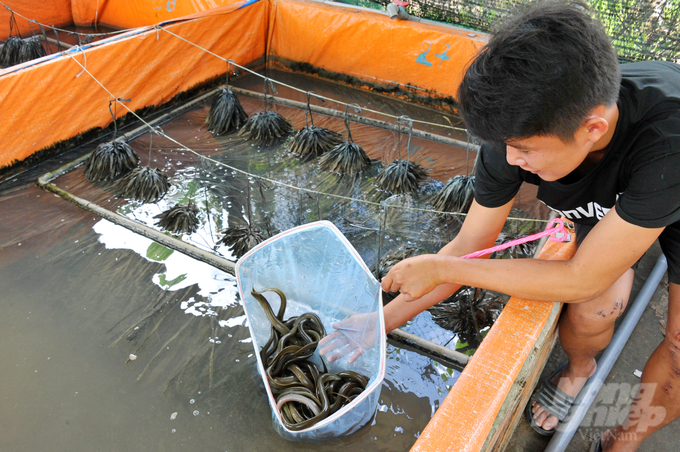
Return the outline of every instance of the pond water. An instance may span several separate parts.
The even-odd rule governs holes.
[[[99,218],[25,182],[5,190],[0,199],[0,382],[0,450],[135,450],[164,451],[407,450],[414,443],[460,373],[416,353],[388,345],[387,370],[376,415],[371,423],[347,439],[329,443],[289,443],[274,432],[269,408],[233,276]],[[384,208],[384,204],[422,207],[451,175],[469,173],[472,156],[446,146],[414,138],[412,152],[432,177],[417,194],[392,197],[374,188],[371,183],[381,166],[377,162],[359,179],[321,173],[315,162],[301,163],[280,147],[260,148],[234,136],[214,137],[202,125],[209,105],[204,105],[163,126],[164,133],[202,155],[191,154],[165,138],[142,136],[131,143],[146,164],[162,168],[171,175],[172,191],[157,204],[142,204],[115,197],[106,184],[89,184],[78,169],[55,180],[59,187],[153,227],[155,214],[178,202],[190,200],[199,205],[201,228],[183,240],[233,260],[232,252],[217,241],[224,228],[249,222],[271,234],[318,219],[333,220],[370,266],[390,250],[409,244],[420,252],[434,252],[456,234],[457,226],[425,211]],[[299,86],[381,110],[421,118],[440,114],[337,85],[295,76]],[[352,123],[352,136],[373,159],[388,162],[405,153],[405,135]],[[426,312],[404,328],[455,347],[455,335],[434,325]],[[529,190],[517,205],[527,216],[541,217]],[[341,119],[315,115],[315,124],[341,132],[345,129]],[[304,111],[275,107],[299,129],[304,125]],[[261,100],[240,98],[249,114],[263,109]],[[242,86],[255,88],[256,78],[243,78]],[[91,143],[78,151],[82,154],[94,148]],[[288,79],[289,74],[277,73],[273,78]],[[336,195],[371,201],[343,200]],[[292,188],[307,187],[307,193]]]

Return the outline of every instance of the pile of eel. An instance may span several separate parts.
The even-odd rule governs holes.
[[[341,371],[335,374],[329,373],[324,362],[322,371],[309,359],[315,351],[319,341],[327,334],[319,317],[311,312],[283,320],[286,307],[286,297],[281,290],[274,288],[266,289],[258,292],[253,288],[251,293],[263,308],[267,317],[271,324],[271,336],[259,353],[266,370],[267,379],[274,396],[284,426],[293,432],[306,429],[325,419],[356,398],[367,386],[369,378],[352,371]],[[266,292],[275,292],[280,297],[281,301],[278,313],[274,313],[268,301],[262,294]]]

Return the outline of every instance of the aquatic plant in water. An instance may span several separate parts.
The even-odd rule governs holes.
[[[248,120],[248,116],[235,94],[229,88],[222,88],[214,100],[205,120],[208,130],[215,135],[222,135],[241,128]]]
[[[271,145],[286,138],[293,130],[291,123],[276,112],[270,110],[258,113],[251,116],[239,132],[239,135],[258,144],[265,145]]]
[[[115,98],[109,101],[108,109],[111,115],[114,128],[113,139],[109,142],[102,143],[97,146],[85,163],[84,174],[88,181],[92,182],[96,181],[113,180],[122,174],[126,173],[138,165],[140,161],[139,157],[127,142],[116,139],[117,133],[117,105],[119,101],[130,101],[130,99]],[[114,103],[114,109],[110,108]]]
[[[19,60],[14,64],[18,64],[29,61],[46,56],[46,52],[42,44],[37,36],[36,36],[23,40],[23,44],[19,50]]]
[[[412,193],[417,191],[422,181],[426,180],[428,176],[425,170],[418,164],[409,160],[395,159],[378,174],[375,179],[375,183],[382,189],[396,194],[405,193]]]
[[[289,148],[292,153],[299,156],[304,162],[313,158],[318,157],[327,152],[342,142],[342,135],[336,132],[326,128],[311,125],[303,128],[296,133]]]
[[[14,16],[14,12],[10,10],[11,11],[9,23],[9,35],[0,50],[0,64],[4,67],[8,67],[23,63],[31,60],[45,56],[46,52],[42,44],[37,36],[30,37],[26,39],[22,39]],[[34,27],[29,23],[32,29]]]
[[[170,187],[168,175],[160,170],[152,168],[150,167],[138,167],[129,172],[116,182],[113,188],[122,197],[128,198],[146,203],[151,202],[157,202],[166,194]],[[151,154],[153,139],[153,133],[158,130],[163,131],[159,127],[153,129],[149,136],[149,154],[148,161],[151,162]]]
[[[214,99],[205,121],[209,131],[216,135],[222,135],[241,128],[246,123],[248,116],[237,97],[229,88],[229,75],[233,64],[232,60],[228,60],[225,74],[226,80],[225,85]],[[235,65],[234,72],[236,76]]]

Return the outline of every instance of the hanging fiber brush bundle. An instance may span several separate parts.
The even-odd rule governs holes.
[[[439,193],[435,195],[432,201],[433,206],[436,210],[444,212],[460,213],[467,214],[474,198],[474,186],[475,176],[470,174],[470,172],[474,173],[476,166],[477,157],[474,161],[472,171],[470,171],[469,164],[470,136],[468,131],[468,144],[466,148],[466,175],[458,175],[450,178]]]
[[[294,154],[300,157],[301,161],[308,161],[325,153],[343,141],[341,134],[326,128],[320,127],[314,125],[310,102],[310,98],[313,93],[310,90],[307,94],[307,107],[305,114],[306,126],[297,132],[294,137],[289,149]],[[325,102],[323,98],[316,96],[320,101]]]
[[[29,25],[31,28],[32,36],[28,38],[23,41],[23,45],[20,49],[20,63],[26,62],[35,59],[40,58],[47,55],[46,51],[41,42],[38,35],[36,35],[35,30],[32,25],[30,20]]]
[[[114,129],[113,141],[101,143],[92,153],[85,164],[84,173],[87,180],[91,182],[112,180],[138,166],[140,159],[127,142],[116,139],[117,133],[117,126],[116,122],[117,114],[117,103],[120,101],[130,101],[130,99],[125,99],[117,98],[109,102],[109,110],[113,119]],[[111,104],[115,102],[114,110],[111,109]]]
[[[0,51],[0,64],[4,67],[8,67],[23,63],[47,55],[41,43],[35,36],[26,40],[22,39],[13,11],[8,6],[4,7],[10,11],[9,30],[9,35]],[[34,35],[35,31],[29,22]]]
[[[169,189],[169,178],[167,174],[156,168],[151,168],[151,155],[153,134],[158,132],[152,128],[149,138],[150,139],[149,152],[149,166],[138,166],[118,180],[114,186],[114,189],[120,196],[145,203],[151,202],[156,203],[166,194]],[[163,133],[162,129],[158,128],[161,134]]]
[[[239,226],[231,225],[223,231],[223,237],[217,242],[228,247],[237,260],[244,255],[255,246],[267,239],[267,235],[263,232],[253,225],[251,206],[250,178],[246,178],[246,205],[245,205],[247,224],[244,226]]]
[[[232,60],[227,60],[226,83],[226,87],[221,89],[213,101],[212,105],[206,117],[205,123],[209,131],[217,136],[229,133],[242,127],[248,119],[248,116],[237,97],[229,88],[229,75],[232,64]],[[236,69],[234,67],[234,75],[237,75]]]
[[[23,46],[23,42],[14,16],[14,12],[10,9],[9,30],[9,35],[0,51],[0,65],[7,67],[20,63],[20,53]],[[17,35],[14,35],[15,31]]]
[[[362,109],[356,104],[347,104],[345,111],[345,123],[347,134],[347,140],[338,144],[320,158],[319,162],[322,169],[333,172],[352,175],[360,172],[367,168],[370,164],[370,160],[363,148],[353,141],[350,128],[349,113],[350,106],[358,114]]]
[[[292,133],[294,129],[291,123],[278,113],[268,109],[268,91],[270,88],[275,95],[276,93],[273,83],[269,78],[265,78],[264,83],[264,105],[265,111],[252,115],[238,133],[239,135],[260,145],[272,145],[283,140]]]
[[[191,234],[197,231],[200,223],[198,218],[199,210],[195,204],[191,201],[186,204],[179,204],[153,217],[158,220],[154,224],[168,232],[175,234]]]
[[[473,187],[474,189],[474,176],[457,175],[449,179],[440,192],[435,195],[433,199],[433,206],[436,210],[444,212],[461,213],[467,213],[474,198]]]
[[[388,165],[376,176],[375,181],[376,185],[380,188],[395,194],[408,193],[414,193],[419,189],[421,182],[428,178],[427,172],[418,164],[410,160],[410,148],[413,126],[413,120],[405,115],[398,118],[399,132],[399,137],[397,145],[399,156]],[[401,124],[403,122],[409,125],[409,130],[407,146],[407,160],[401,159],[400,140],[401,142]]]

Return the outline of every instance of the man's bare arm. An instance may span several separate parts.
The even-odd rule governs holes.
[[[485,208],[473,201],[471,208],[458,235],[448,244],[439,251],[438,255],[447,256],[462,256],[481,249],[489,248],[493,245],[504,225],[513,202],[512,200],[500,208]],[[423,311],[446,298],[460,288],[461,284],[441,284],[433,290],[416,301],[404,295],[400,295],[384,307],[385,325],[388,333]]]
[[[592,230],[582,244],[573,259],[566,261],[552,261],[533,259],[496,259],[492,260],[462,259],[448,255],[425,255],[407,259],[395,265],[383,280],[383,289],[393,291],[398,290],[407,295],[404,300],[420,298],[442,284],[463,284],[493,290],[526,299],[575,303],[587,301],[604,292],[629,268],[639,259],[659,235],[664,228],[643,228],[626,222],[612,209]]]

